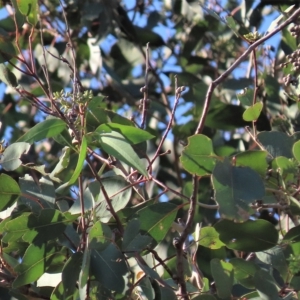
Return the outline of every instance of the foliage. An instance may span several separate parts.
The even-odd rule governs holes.
[[[0,78],[2,82],[0,164],[0,222],[1,247],[0,290],[2,299],[298,299],[300,288],[300,227],[299,223],[300,203],[299,64],[300,9],[294,6],[267,6],[256,1],[137,1],[133,4],[102,0],[81,1],[13,0],[2,5],[0,25]],[[266,16],[271,21],[267,30],[262,30],[263,20]],[[277,32],[278,46],[267,45]]]

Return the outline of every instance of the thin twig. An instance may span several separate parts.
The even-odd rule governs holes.
[[[248,55],[255,49],[264,42],[269,39],[284,28],[294,21],[300,14],[300,7],[285,21],[275,29],[271,32],[266,35],[249,46],[249,47],[231,66],[209,85],[208,91],[207,91],[203,109],[202,114],[197,127],[195,134],[200,134],[203,130],[206,118],[210,104],[213,92],[216,87],[225,80],[240,63],[245,60]]]

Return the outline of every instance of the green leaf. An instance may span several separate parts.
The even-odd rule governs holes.
[[[114,131],[118,132],[124,136],[128,141],[131,144],[137,144],[151,139],[155,137],[146,131],[132,126],[125,125],[114,123],[107,123],[99,126],[96,130],[96,132],[103,133],[110,133]]]
[[[72,143],[72,140],[70,135],[67,129],[68,128],[64,128],[64,130],[56,136],[53,136],[53,139],[58,143],[64,146],[68,146],[69,147],[75,151],[76,151],[76,149]]]
[[[225,159],[224,162],[217,162],[216,166],[213,172],[212,180],[215,191],[215,199],[219,204],[220,208],[219,209],[221,216],[230,219],[243,220],[248,217],[247,215],[251,210],[249,206],[252,202],[263,197],[265,193],[265,188],[261,178],[256,172],[248,167],[236,167],[231,165],[228,159]]]
[[[130,251],[133,255],[134,253],[135,252],[140,252],[146,248],[151,242],[152,240],[149,236],[143,235],[140,234],[140,225],[139,220],[135,219],[131,219],[128,223],[125,230],[123,238],[122,246],[122,250],[125,252],[129,252],[129,253],[125,253],[130,256]]]
[[[98,280],[100,284],[107,288],[122,294],[126,286],[125,278],[128,271],[123,254],[121,252],[112,242],[104,251],[99,251],[95,249],[91,250],[91,274],[95,276],[96,280]]]
[[[258,140],[262,145],[265,149],[265,150],[269,152],[274,158],[280,156],[284,156],[288,158],[293,158],[292,148],[293,146],[293,138],[287,135],[286,133],[277,131],[273,131],[269,132],[262,132],[258,134],[257,138]]]
[[[109,226],[100,222],[101,221],[97,221],[92,227],[90,230],[89,235],[89,247],[90,249],[94,249],[98,251],[101,251],[107,248],[107,247],[113,239],[111,230]]]
[[[87,148],[87,140],[85,136],[83,136],[79,152],[79,155],[76,167],[70,179],[62,185],[56,189],[56,193],[61,193],[63,192],[65,188],[74,183],[77,179],[82,171],[83,166],[86,158]]]
[[[34,26],[37,24],[38,18],[38,1],[36,0],[17,0],[17,4],[19,9],[21,13],[27,17],[27,21],[33,26]]]
[[[202,176],[206,175],[210,175],[215,165],[216,161],[216,157],[213,151],[213,147],[212,142],[207,136],[199,134],[188,138],[188,145],[184,149],[181,155],[180,160],[184,168],[189,172],[194,175]]]
[[[10,60],[16,55],[16,51],[11,41],[7,38],[2,35],[2,37],[0,34],[0,63],[2,63],[6,62]],[[11,73],[9,75],[7,70],[7,74],[2,76],[4,77],[0,79],[3,80],[3,78],[9,79],[7,78],[9,77],[10,82],[15,84],[13,76]]]
[[[212,275],[215,281],[218,296],[222,299],[230,299],[231,297],[231,292],[233,284],[234,274],[233,267],[230,263],[222,261],[217,258],[215,258],[210,261]]]
[[[218,249],[223,246],[225,245],[219,238],[219,233],[216,231],[214,227],[202,227],[200,231],[200,238],[198,242],[199,245],[212,249]]]
[[[16,77],[14,73],[3,63],[1,63],[0,66],[0,80],[6,84],[7,86],[16,87],[18,86],[18,82]]]
[[[132,190],[128,188],[128,184],[122,176],[110,176],[102,179],[102,183],[105,190],[116,213],[121,210],[129,203],[132,191]],[[99,202],[99,206],[95,210],[96,214],[102,222],[108,222],[112,216],[111,212],[107,208],[107,203],[105,198],[102,192],[100,194],[100,184],[97,182],[92,182],[89,187],[94,197],[95,202]]]
[[[243,259],[239,258],[232,258],[231,260],[230,258],[230,262],[233,266],[234,270],[234,276],[237,281],[246,288],[253,289],[255,285],[254,280],[254,276],[256,272],[260,269],[259,266],[252,261],[247,261]]]
[[[58,162],[53,170],[49,176],[52,180],[59,180],[59,183],[61,180],[57,178],[57,175],[65,169],[69,165],[70,159],[70,148],[68,147],[64,147],[62,150],[62,152]]]
[[[292,150],[294,156],[299,163],[300,161],[300,141],[298,141],[294,143]]]
[[[145,176],[148,177],[147,171],[144,165],[140,159],[126,139],[122,134],[114,131],[110,133],[102,133],[97,136],[98,142],[100,143],[100,147],[108,154],[125,163]]]
[[[244,113],[243,114],[243,118],[244,120],[249,122],[252,121],[256,121],[260,115],[261,112],[263,108],[263,103],[261,102],[257,102],[252,106],[246,109]]]
[[[24,213],[20,216],[6,223],[5,228],[6,233],[4,237],[3,236],[3,241],[8,242],[16,241],[22,237],[24,241],[30,243],[34,243],[38,245],[44,242],[50,240],[55,239],[61,235],[64,231],[66,227],[67,220],[62,213],[57,210],[53,209],[42,209],[39,216],[32,214]]]
[[[90,270],[90,266],[91,250],[87,247],[85,247],[83,255],[83,259],[79,276],[79,290],[84,288],[85,287],[86,287],[87,282],[88,282]],[[86,294],[85,292],[84,294]],[[86,289],[85,290],[86,292]]]
[[[244,88],[242,92],[237,94],[237,98],[238,98],[242,105],[247,106],[251,106],[253,102],[254,91],[253,89],[245,88]]]
[[[228,248],[241,251],[252,252],[256,252],[265,250],[269,249],[273,247],[277,244],[278,240],[278,233],[273,224],[267,221],[263,220],[249,220],[243,223],[238,223],[228,220],[221,220],[214,226],[218,233],[219,233],[219,237],[222,242],[225,243]]]
[[[82,263],[83,258],[83,254],[81,252],[77,252],[71,255],[71,256],[66,263],[62,271],[62,282],[64,290],[63,300],[70,296],[72,296],[75,290],[77,281],[78,281]]]
[[[31,208],[32,211],[38,214],[42,209],[47,208],[54,208],[55,203],[56,199],[55,194],[55,190],[52,182],[48,178],[42,177],[39,181],[37,185],[34,179],[30,176],[26,174],[24,178],[19,178],[19,182],[22,194],[19,200],[18,204],[24,204]]]
[[[277,285],[274,279],[270,274],[270,273],[262,269],[257,271],[254,277],[255,287],[259,294],[261,300],[268,300],[272,299],[273,300],[278,300],[283,298],[279,297],[278,292]]]
[[[21,263],[17,266],[14,270],[18,275],[13,284],[13,288],[17,288],[33,282],[37,280],[43,273],[44,275],[46,262],[55,252],[55,247],[48,246],[44,243],[38,246],[31,244],[27,249]]]
[[[140,229],[143,234],[147,234],[151,236],[157,243],[161,242],[169,230],[176,216],[178,210],[177,206],[171,203],[165,202],[161,202],[163,203],[158,203],[150,205],[138,211],[138,217],[140,224]]]
[[[296,226],[290,229],[285,235],[283,240],[286,241],[299,242],[300,240],[300,225],[299,225],[297,226]]]
[[[56,136],[66,128],[66,124],[63,120],[56,118],[51,118],[39,123],[33,127],[20,138],[19,138],[17,142],[26,142],[31,144],[38,141],[48,138]]]
[[[3,211],[13,205],[17,199],[18,199],[21,194],[21,191],[16,181],[14,180],[9,176],[5,174],[1,174],[0,177],[0,195],[1,199],[0,204],[0,211]]]
[[[239,153],[235,156],[236,162],[236,166],[247,167],[249,167],[258,173],[264,178],[265,175],[267,171],[268,167],[267,157],[268,155],[267,151],[253,150],[249,150],[244,152]]]
[[[3,153],[1,158],[0,163],[5,170],[8,171],[12,171],[18,168],[22,163],[21,159],[20,158],[24,153],[27,154],[30,148],[30,144],[23,142],[18,142],[12,144],[7,147]]]

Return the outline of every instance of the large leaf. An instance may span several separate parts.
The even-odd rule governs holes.
[[[262,145],[265,149],[265,150],[269,152],[274,158],[280,156],[284,156],[288,158],[292,158],[293,156],[292,150],[293,144],[293,138],[287,135],[286,133],[277,131],[272,131],[270,132],[262,132],[258,134],[257,138],[258,140]]]
[[[12,171],[18,168],[22,163],[21,159],[20,158],[24,152],[26,155],[30,148],[30,144],[23,142],[19,142],[11,144],[7,147],[3,153],[1,158],[0,163],[4,169],[8,171]]]
[[[189,172],[196,175],[201,176],[206,175],[210,175],[215,165],[216,161],[216,157],[213,151],[212,141],[206,136],[199,134],[188,138],[188,145],[184,149],[180,158],[180,160],[184,168]]]
[[[17,199],[18,199],[21,194],[21,191],[16,181],[9,176],[5,174],[1,174],[0,177],[0,211],[2,211],[13,205]]]
[[[114,131],[109,133],[102,133],[97,136],[97,141],[100,145],[100,146],[105,152],[109,154],[130,166],[148,178],[148,174],[144,165],[127,140],[123,135]]]
[[[269,249],[273,247],[277,244],[278,240],[278,233],[274,226],[270,222],[263,220],[249,220],[243,223],[238,223],[228,220],[221,220],[214,226],[219,235],[220,240],[225,243],[227,247],[232,249],[241,251],[254,252],[261,251]]]
[[[216,258],[215,258],[210,261],[212,275],[215,281],[218,296],[222,299],[227,299],[231,297],[231,291],[233,283],[234,275],[233,267],[230,263],[222,261]]]
[[[121,252],[112,242],[104,251],[99,251],[95,249],[91,250],[91,272],[99,282],[99,283],[107,288],[120,293],[125,289],[126,283],[125,278],[128,271],[123,254]]]
[[[19,137],[18,142],[26,142],[31,144],[38,141],[48,138],[56,136],[66,128],[66,124],[63,120],[56,118],[51,118],[39,123],[33,127],[20,138]]]
[[[78,281],[82,263],[83,257],[82,253],[81,252],[77,252],[71,255],[71,256],[66,263],[62,271],[62,282],[64,289],[64,299],[67,299],[67,297],[72,296],[76,287],[77,281]]]
[[[13,287],[16,288],[31,283],[35,281],[45,272],[46,266],[46,261],[55,254],[55,247],[48,246],[44,243],[38,246],[31,244],[27,249],[21,263],[17,266],[14,270],[18,275],[13,283]]]
[[[115,212],[122,210],[129,202],[132,191],[131,189],[127,188],[128,184],[123,177],[119,176],[109,176],[111,177],[106,177],[101,180],[102,184],[110,200]],[[89,188],[94,198],[97,206],[95,210],[97,215],[102,222],[108,222],[112,216],[111,212],[107,208],[107,200],[101,191],[99,182],[94,182],[90,184]]]
[[[34,243],[39,245],[45,241],[55,239],[61,235],[64,231],[66,227],[67,220],[62,213],[54,209],[42,209],[38,217],[34,213],[28,214],[24,214],[6,223],[5,228],[6,233],[2,241],[10,242],[18,240],[22,237],[24,241],[30,243]]]
[[[254,171],[248,167],[239,167],[233,166],[227,158],[224,162],[217,162],[216,166],[213,172],[212,180],[215,191],[215,199],[219,204],[219,210],[222,217],[230,219],[243,220],[248,218],[247,214],[251,211],[249,205],[254,201],[263,197],[265,193],[265,190],[263,182],[260,176]]]
[[[169,230],[176,216],[178,210],[177,206],[171,203],[164,202],[162,203],[158,203],[150,205],[138,211],[138,219],[140,223],[140,229],[143,234],[147,234],[153,238],[157,243],[161,242]]]
[[[123,251],[128,252],[127,255],[133,254],[135,252],[140,252],[146,248],[146,246],[150,244],[152,240],[149,236],[145,235],[141,235],[140,230],[140,224],[138,220],[137,219],[133,219],[128,222],[128,223],[124,233],[123,239],[122,246]]]
[[[154,136],[144,130],[131,126],[114,123],[107,123],[99,126],[96,130],[96,132],[103,133],[109,133],[113,131],[119,132],[121,134],[132,144],[137,144],[148,140],[154,138]]]
[[[52,182],[47,178],[41,178],[38,185],[36,183],[31,176],[26,174],[24,178],[19,178],[19,182],[22,193],[22,195],[19,200],[18,204],[24,204],[31,208],[32,212],[38,213],[45,208],[54,208],[55,200],[56,202],[55,195],[55,190]]]

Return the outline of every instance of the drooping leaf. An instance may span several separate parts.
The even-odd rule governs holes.
[[[3,211],[14,204],[21,194],[21,191],[16,181],[9,176],[5,174],[1,174],[0,177],[0,199],[1,197],[0,206],[0,211]]]
[[[121,252],[115,245],[111,243],[105,250],[99,251],[95,249],[91,250],[91,272],[99,282],[99,283],[107,288],[120,293],[125,289],[126,283],[125,278],[128,271],[123,254]]]
[[[30,144],[28,143],[22,142],[18,142],[12,144],[7,147],[3,153],[1,158],[0,163],[4,169],[8,171],[12,171],[18,168],[22,163],[23,162],[19,159],[24,153],[27,154],[30,148]]]
[[[99,126],[96,130],[96,132],[103,133],[110,133],[113,131],[119,132],[121,134],[132,144],[137,144],[148,140],[154,138],[154,136],[144,130],[131,126],[124,125],[115,123],[107,123]]]
[[[229,262],[222,261],[219,259],[215,258],[210,261],[212,275],[215,281],[218,296],[222,299],[226,299],[231,297],[231,291],[233,283],[234,276],[234,272],[233,267]]]
[[[238,223],[228,220],[221,220],[214,226],[219,235],[220,240],[225,243],[227,247],[232,249],[241,251],[254,252],[261,251],[269,249],[273,247],[277,244],[278,238],[278,233],[273,224],[267,221],[263,220],[249,220],[243,223]]]
[[[62,150],[62,151],[61,155],[57,164],[53,170],[50,175],[49,175],[52,180],[57,180],[61,181],[56,176],[68,166],[70,161],[70,148],[68,147],[64,147]]]
[[[79,275],[81,268],[83,257],[82,253],[81,252],[77,252],[71,255],[71,256],[65,264],[65,265],[62,271],[62,282],[64,290],[64,294],[62,298],[67,299],[67,297],[72,296],[76,287],[76,284],[79,278]]]
[[[150,236],[140,234],[140,224],[138,220],[137,219],[133,219],[128,222],[128,223],[125,230],[123,238],[122,247],[123,251],[128,252],[127,255],[130,255],[130,251],[132,253],[136,252],[140,252],[146,248],[151,242],[152,240]]]
[[[186,170],[191,173],[200,176],[206,175],[210,175],[215,165],[216,161],[216,157],[213,151],[212,141],[206,136],[199,134],[201,135],[195,135],[188,138],[188,145],[184,149],[180,158],[181,163]]]
[[[39,123],[33,127],[20,138],[19,138],[17,142],[26,142],[31,144],[38,141],[58,135],[61,132],[66,128],[66,123],[60,119],[56,118],[51,118]]]
[[[142,233],[147,234],[152,237],[155,241],[157,243],[161,242],[169,230],[176,216],[178,207],[171,203],[164,202],[162,203],[158,203],[150,205],[138,211],[138,219],[140,223],[140,228]]]
[[[215,199],[219,204],[219,209],[221,216],[229,219],[244,220],[248,218],[247,214],[251,211],[249,205],[254,201],[263,197],[265,193],[264,185],[260,176],[254,171],[248,167],[239,167],[233,166],[227,158],[224,162],[217,162],[216,166],[213,172],[212,180],[215,191]]]
[[[252,121],[256,121],[260,115],[261,112],[263,108],[263,103],[261,102],[257,102],[252,106],[246,109],[244,113],[243,114],[243,119],[248,122]]]
[[[101,149],[102,149],[107,153],[112,156],[127,164],[138,171],[145,176],[148,177],[148,174],[144,165],[127,140],[123,135],[114,131],[109,133],[102,133],[97,136],[97,141],[100,145]]]

